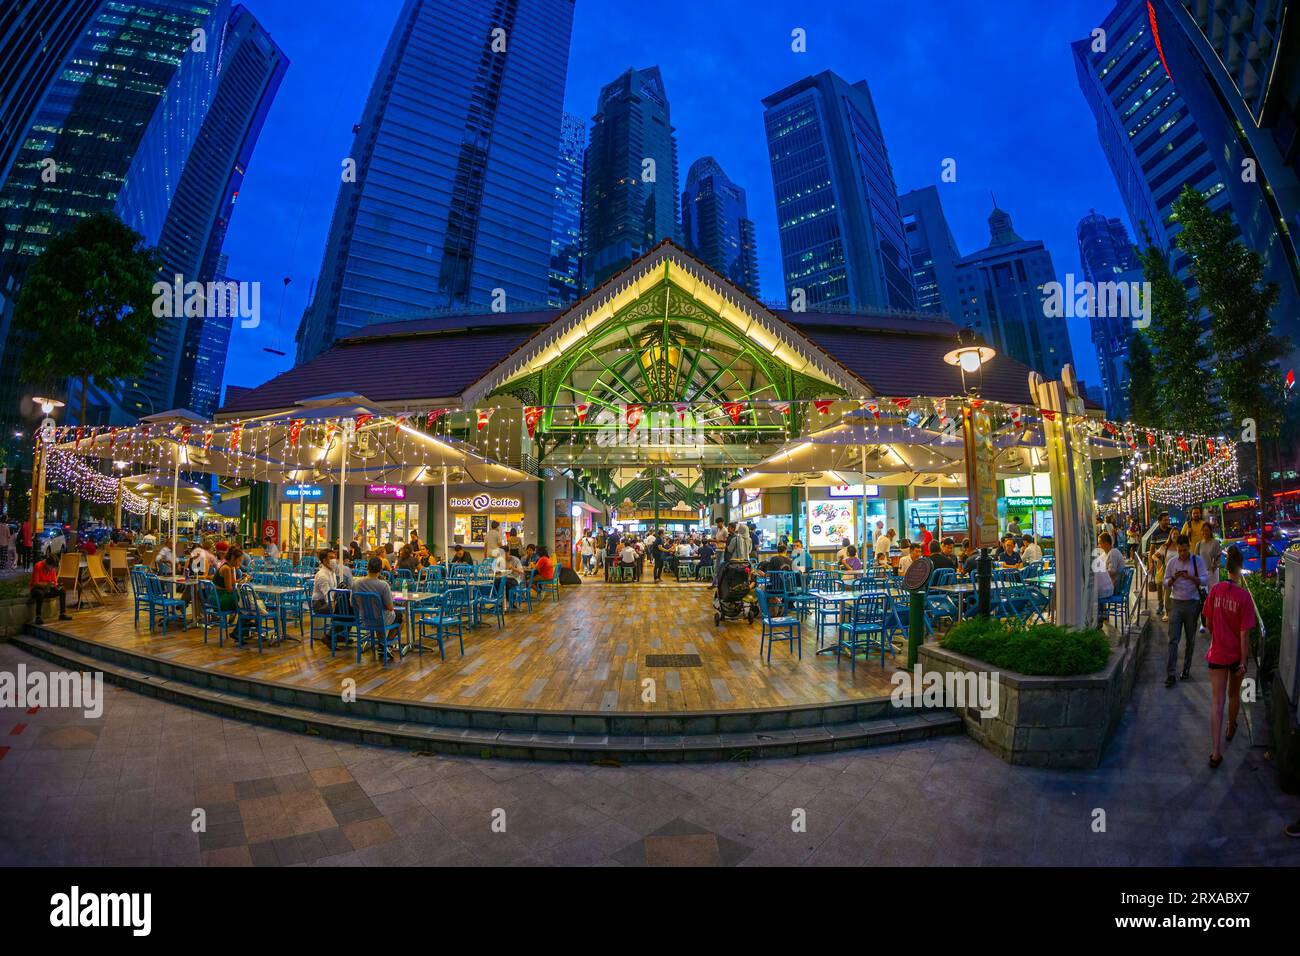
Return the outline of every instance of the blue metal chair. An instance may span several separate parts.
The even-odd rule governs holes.
[[[355,631],[357,620],[351,601],[352,591],[345,589],[333,589],[328,592],[326,600],[328,609],[323,612],[311,610],[309,642],[313,647],[316,636],[317,622],[321,624],[321,641],[329,641],[331,657],[335,654],[340,634],[345,638]]]
[[[1125,566],[1111,596],[1099,599],[1099,610],[1106,620],[1112,621],[1126,630],[1129,625],[1129,600],[1134,570],[1131,566]],[[1097,573],[1107,573],[1103,571]]]
[[[252,629],[257,636],[259,654],[263,652],[268,630],[277,641],[282,637],[278,614],[269,611],[259,602],[251,584],[243,583],[237,586],[236,591],[238,602],[236,625],[236,641],[241,648],[245,642],[245,632]]]
[[[801,628],[801,619],[795,615],[772,616],[767,589],[759,588],[756,592],[761,621],[760,658],[763,654],[763,649],[765,642],[767,647],[767,660],[770,664],[773,644],[779,641],[787,643],[796,648],[800,659],[802,655]]]
[[[893,654],[893,646],[887,639],[887,595],[880,592],[860,594],[845,611],[845,619],[838,624],[839,637],[836,647],[837,661],[844,650],[849,653],[852,672],[856,671],[856,654],[864,650],[868,653],[876,649],[880,649],[882,669],[885,662],[885,653]]]
[[[381,665],[386,668],[389,658],[389,647],[397,647],[400,652],[401,640],[401,624],[395,619],[391,624],[386,621],[382,604],[378,595],[370,592],[352,591],[352,603],[356,613],[357,645],[357,664],[361,663],[362,650],[367,648],[381,657]]]
[[[147,580],[150,621],[150,630],[154,630],[156,618],[161,618],[162,632],[166,634],[169,621],[173,618],[178,621],[183,630],[186,626],[186,613],[187,601],[182,597],[177,597],[170,593],[170,585],[166,584],[157,575],[152,575]]]
[[[221,608],[215,584],[210,580],[202,579],[197,582],[199,593],[200,621],[202,625],[204,644],[208,641],[209,630],[214,627],[217,631],[219,647],[223,646],[225,637],[236,626],[236,611]]]
[[[131,566],[130,575],[133,597],[134,619],[134,626],[138,628],[141,609],[148,613],[151,609],[148,580],[151,574],[141,565]]]
[[[547,579],[536,578],[536,568],[530,568],[527,585],[531,590],[534,585],[537,587],[539,600],[544,600],[544,596],[548,593],[553,597],[554,603],[558,604],[558,599],[560,591],[559,566],[553,565],[551,578]]]
[[[451,637],[458,639],[461,655],[464,656],[463,628],[463,618],[455,604],[454,589],[445,590],[434,602],[411,609],[416,635],[415,640],[418,653],[422,656],[424,639],[432,634],[432,638],[437,644],[441,659],[445,660],[444,642]]]
[[[494,582],[485,595],[481,590],[476,594],[475,599],[477,607],[478,616],[482,616],[483,612],[495,613],[498,621],[498,627],[504,627],[504,613],[508,604],[507,593],[507,580],[504,576]]]

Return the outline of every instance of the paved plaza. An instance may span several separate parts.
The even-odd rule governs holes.
[[[1300,815],[1300,798],[1283,795],[1261,747],[1252,749],[1244,727],[1216,772],[1206,767],[1208,683],[1201,668],[1194,681],[1166,691],[1160,679],[1162,635],[1156,635],[1127,713],[1100,769],[1086,773],[1010,767],[964,736],[804,758],[677,766],[604,766],[455,758],[360,746],[258,728],[106,687],[104,714],[94,721],[68,710],[5,711],[0,741],[0,865],[483,865],[859,865],[1287,865],[1300,864],[1300,842],[1282,836],[1283,824]],[[52,667],[9,645],[0,645],[0,669]],[[1105,833],[1092,832],[1096,809],[1105,810]],[[207,817],[204,833],[191,829],[197,808]],[[791,822],[806,818],[806,832],[797,832]]]

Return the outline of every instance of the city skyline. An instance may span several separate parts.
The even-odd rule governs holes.
[[[578,0],[563,107],[590,122],[599,89],[630,66],[660,65],[672,103],[680,156],[713,155],[746,192],[758,239],[762,299],[782,299],[780,247],[761,98],[823,68],[869,82],[888,143],[899,193],[936,184],[959,248],[965,252],[985,245],[992,192],[1023,234],[1043,238],[1060,272],[1078,271],[1074,227],[1089,208],[1127,218],[1078,84],[1069,45],[1109,14],[1111,3],[1085,1],[1047,12],[1027,3],[997,20],[970,10],[947,11],[947,20],[925,10],[891,11],[897,40],[864,66],[853,37],[864,34],[879,9],[832,3],[824,13],[790,7],[754,11],[721,58],[704,43],[685,46],[670,16],[620,29],[632,12],[612,8],[598,16]],[[346,155],[384,46],[402,5],[398,0],[375,2],[371,16],[359,20],[341,6],[322,4],[311,21],[300,18],[282,0],[262,0],[255,12],[294,62],[267,121],[257,159],[250,168],[226,246],[232,274],[265,283],[264,320],[257,329],[235,330],[225,384],[258,385],[291,364],[294,333],[319,267],[337,188],[337,161]],[[1070,330],[1079,372],[1090,384],[1099,381],[1086,321],[1074,320]],[[340,35],[347,35],[351,54],[342,64],[321,53]],[[1005,54],[1007,24],[1018,24],[1021,56],[1012,63]],[[933,51],[959,43],[970,56],[937,59]],[[1007,99],[1020,73],[1036,79],[1017,89],[1018,106],[1008,110]],[[791,30],[806,30],[807,53],[791,52]],[[957,159],[956,182],[939,181],[944,158]],[[740,10],[738,4],[719,2],[705,5],[720,16]],[[734,63],[764,62],[764,70],[734,70]]]

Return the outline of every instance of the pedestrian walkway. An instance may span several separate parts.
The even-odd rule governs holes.
[[[1241,729],[1217,772],[1207,768],[1209,683],[1202,666],[1172,690],[1163,687],[1163,638],[1154,636],[1135,695],[1101,769],[1079,773],[1010,767],[963,736],[820,756],[742,763],[660,766],[600,766],[454,758],[351,745],[250,726],[106,687],[104,717],[89,721],[78,710],[0,711],[0,865],[119,864],[218,865],[366,864],[817,865],[1300,865],[1300,842],[1281,835],[1284,824],[1300,815],[1300,799],[1279,793],[1273,769]],[[51,667],[9,645],[0,645],[0,671]],[[205,810],[206,831],[193,833],[194,810]],[[505,812],[505,833],[493,832],[493,812]],[[1092,828],[1104,810],[1105,832]]]

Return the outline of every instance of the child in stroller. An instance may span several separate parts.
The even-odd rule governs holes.
[[[723,620],[737,620],[743,618],[751,624],[758,615],[751,570],[747,563],[731,561],[726,563],[720,571],[714,603],[715,611],[715,627]]]

